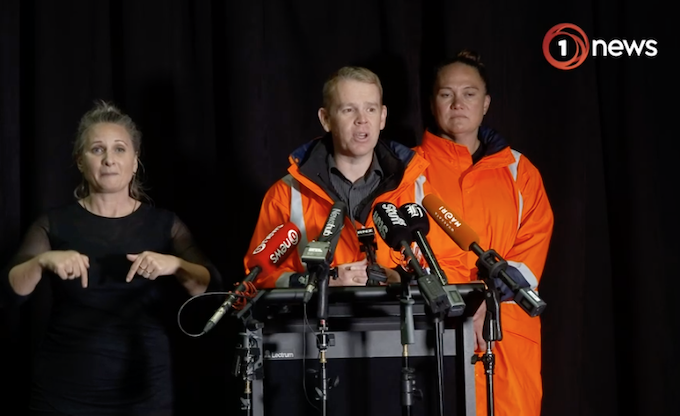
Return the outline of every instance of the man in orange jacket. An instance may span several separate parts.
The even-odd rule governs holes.
[[[348,210],[331,265],[335,278],[328,282],[332,286],[367,285],[367,261],[357,236],[357,229],[374,226],[371,213],[378,202],[389,201],[398,207],[407,202],[420,203],[425,195],[435,192],[422,177],[428,163],[411,149],[397,143],[389,143],[379,138],[386,121],[387,109],[382,100],[382,87],[378,76],[366,68],[356,67],[344,67],[337,71],[323,86],[323,105],[318,111],[318,117],[327,134],[302,146],[291,153],[288,174],[271,186],[264,197],[255,230],[244,262],[247,268],[254,248],[278,225],[292,221],[301,231],[302,239],[298,246],[298,255],[289,256],[272,274],[258,276],[255,285],[260,288],[303,286],[305,267],[299,255],[307,244],[319,236],[334,203],[341,200],[347,205]],[[400,278],[395,270],[402,262],[401,254],[389,248],[380,237],[376,236],[377,248],[376,252],[377,262],[385,271],[389,282],[398,282]],[[453,271],[462,267],[455,249],[447,243],[447,249],[432,246],[444,271]],[[443,232],[432,225],[429,232],[438,241],[443,241]]]
[[[425,172],[426,179],[440,194],[444,202],[479,235],[479,245],[484,249],[493,249],[508,262],[507,273],[521,286],[536,289],[543,271],[553,227],[553,215],[539,171],[524,155],[510,148],[505,139],[490,129],[480,126],[490,104],[490,97],[485,69],[476,52],[464,51],[437,70],[431,105],[436,125],[431,131],[426,131],[421,144],[414,149],[430,163]],[[501,291],[501,318],[502,340],[492,345],[496,361],[494,380],[495,416],[539,416],[541,412],[542,390],[541,366],[540,319],[528,315],[512,301],[512,291],[498,281]],[[482,363],[477,363],[476,374],[477,415],[486,416],[486,380]],[[473,252],[463,252],[467,270],[459,282],[460,274],[449,275],[451,284],[480,279],[475,265],[478,258]],[[479,353],[486,350],[486,344],[482,336],[482,326],[487,305],[483,304],[474,318]]]

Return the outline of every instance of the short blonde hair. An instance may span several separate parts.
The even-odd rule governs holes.
[[[352,80],[376,85],[378,88],[380,96],[380,104],[382,104],[383,92],[382,86],[379,78],[375,73],[364,67],[350,66],[346,66],[341,68],[330,76],[324,85],[323,90],[323,107],[329,110],[333,102],[333,96],[340,81],[345,80]]]

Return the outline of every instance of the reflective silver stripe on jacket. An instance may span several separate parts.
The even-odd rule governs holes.
[[[302,196],[300,190],[300,186],[298,181],[292,177],[292,175],[288,174],[282,179],[284,183],[290,186],[291,190],[290,211],[290,221],[294,223],[298,228],[300,232],[300,242],[298,245],[298,251],[301,256],[309,241],[307,237],[306,227],[303,214]]]
[[[424,184],[426,180],[425,175],[421,175],[416,179],[415,184],[415,193],[414,198],[415,198],[414,202],[420,205],[422,205],[422,201],[424,198]]]
[[[538,285],[538,279],[525,263],[507,260],[508,265],[513,267],[517,269],[521,273],[524,278],[530,285],[531,289],[536,289]]]
[[[521,155],[521,153],[515,150],[511,150],[513,157],[514,155],[515,162],[509,165],[508,167],[510,171],[515,182],[517,181],[518,171],[518,166]],[[523,197],[520,191],[518,189],[518,213],[519,211],[518,218],[518,230],[521,223],[522,218],[523,204]]]
[[[507,260],[507,263],[518,270],[529,284],[532,289],[536,289],[538,285],[538,279],[526,264],[519,262]],[[522,154],[514,149],[510,149],[515,161],[511,164],[508,167],[515,182],[517,181],[518,173],[518,165]],[[518,189],[518,230],[521,224],[523,207],[523,197],[520,191]]]
[[[290,212],[290,221],[297,226],[300,232],[300,241],[297,248],[299,254],[301,257],[309,241],[307,237],[307,233],[303,213],[302,196],[300,190],[299,182],[289,174],[282,178],[282,181],[288,185],[291,189]],[[283,272],[276,281],[276,287],[289,287],[290,283],[290,278],[293,272]]]

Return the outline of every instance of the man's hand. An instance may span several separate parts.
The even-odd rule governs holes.
[[[486,303],[484,300],[476,312],[473,317],[473,326],[475,334],[475,350],[479,352],[485,352],[487,347],[486,345],[486,341],[483,336],[483,327],[486,314],[487,310]],[[491,342],[491,348],[493,349],[495,346],[495,342]]]
[[[329,284],[331,286],[365,286],[367,282],[368,278],[366,270],[368,264],[366,259],[357,262],[341,264],[337,266],[338,278],[336,279],[330,279]]]

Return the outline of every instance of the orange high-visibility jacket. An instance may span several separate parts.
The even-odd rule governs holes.
[[[449,207],[479,235],[479,244],[484,250],[493,249],[508,262],[509,268],[514,267],[535,290],[538,286],[546,259],[553,227],[553,215],[539,171],[524,155],[510,148],[505,140],[493,130],[481,127],[478,136],[485,147],[485,156],[474,165],[467,147],[426,131],[421,144],[414,149],[430,163],[425,172],[425,176]],[[515,302],[502,302],[501,307],[501,325],[503,340],[496,344],[496,370],[494,378],[495,416],[540,416],[542,394],[540,342],[540,317],[529,317]],[[476,378],[478,416],[486,416],[486,382],[482,364],[478,362]],[[468,271],[463,281],[478,280],[476,267],[477,255],[467,251],[464,262]]]
[[[287,258],[277,270],[270,275],[259,275],[254,283],[258,288],[290,287],[291,275],[295,286],[297,277],[306,271],[300,258],[305,246],[319,236],[331,210],[334,201],[318,178],[327,169],[326,158],[331,147],[331,136],[327,135],[295,150],[289,158],[291,164],[287,175],[270,187],[263,199],[259,216],[244,262],[247,271],[252,252],[269,233],[280,224],[292,222],[300,229],[302,237],[295,253]],[[408,202],[420,203],[425,195],[434,192],[423,176],[428,163],[411,149],[395,142],[388,143],[380,139],[374,151],[384,173],[384,177],[379,187],[379,194],[363,211],[361,221],[352,221],[347,215],[335,252],[331,267],[365,259],[365,254],[361,249],[356,230],[365,227],[374,227],[372,216],[373,207],[380,202],[391,202],[398,207]],[[431,244],[440,265],[448,275],[464,269],[459,252],[447,243],[445,249],[440,249],[436,243]],[[393,268],[401,263],[401,255],[386,245],[376,231],[376,261],[384,267]],[[436,241],[445,241],[446,236],[432,220],[428,237],[433,236]]]

